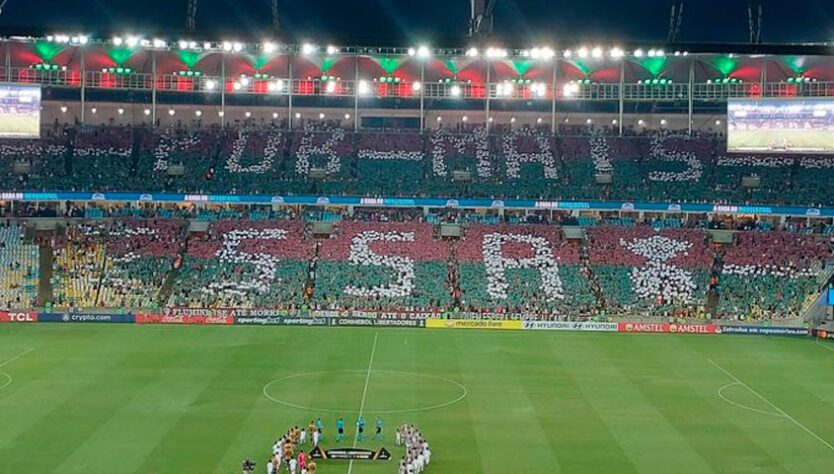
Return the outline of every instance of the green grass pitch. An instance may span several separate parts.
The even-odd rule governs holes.
[[[403,420],[416,424],[432,443],[433,461],[428,473],[831,473],[834,460],[834,348],[812,340],[747,336],[653,335],[394,329],[191,327],[44,324],[0,326],[0,473],[236,473],[243,457],[253,457],[261,473],[272,441],[288,426],[305,424],[320,414],[325,422],[325,447],[333,447],[336,416],[344,415],[349,428],[347,446],[353,442],[353,424],[364,398],[364,413],[370,427],[380,411],[386,424],[385,446],[394,454],[394,461],[354,462],[353,473],[395,473],[400,451],[393,446],[393,428]],[[347,473],[348,463],[322,461],[320,474]],[[364,442],[363,447],[378,447],[380,443]]]
[[[31,114],[0,115],[0,135],[4,134],[12,137],[29,138],[38,138],[40,135],[40,115],[37,111]]]
[[[774,130],[733,130],[728,135],[728,150],[758,149],[765,150],[769,149],[773,143],[790,143],[790,148],[775,150],[779,151],[806,150],[810,149],[828,152],[834,152],[834,137],[831,133],[824,130]]]

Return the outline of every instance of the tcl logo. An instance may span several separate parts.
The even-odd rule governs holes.
[[[29,313],[10,313],[10,317],[13,322],[35,322],[35,318]]]
[[[37,322],[37,317],[36,313],[23,312],[13,313],[0,312],[0,322],[11,322],[28,323]]]

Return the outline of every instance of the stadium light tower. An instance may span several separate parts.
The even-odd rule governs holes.
[[[197,0],[187,0],[187,6],[186,29],[189,33],[195,31],[196,27]]]
[[[750,40],[750,44],[762,44],[762,29],[763,7],[763,0],[748,0],[748,16]]]
[[[667,40],[670,44],[679,41],[684,9],[684,0],[674,0],[671,8],[669,30]]]
[[[496,0],[470,0],[471,8],[471,14],[469,36],[476,38],[487,38],[492,32],[494,21],[493,12]]]
[[[278,4],[278,0],[271,0],[272,25],[274,34],[278,33],[280,29],[279,13]]]

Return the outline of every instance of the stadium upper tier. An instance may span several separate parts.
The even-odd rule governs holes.
[[[689,202],[783,204],[806,206],[834,204],[834,158],[821,156],[725,154],[723,140],[716,135],[689,137],[667,132],[620,137],[611,135],[564,136],[525,127],[488,134],[481,128],[439,129],[431,133],[401,132],[356,133],[319,123],[302,131],[288,131],[273,125],[247,125],[229,128],[59,127],[49,129],[42,140],[10,140],[0,143],[0,188],[5,191],[95,191],[170,192],[213,194],[411,196]]]

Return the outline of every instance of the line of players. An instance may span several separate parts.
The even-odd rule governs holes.
[[[267,461],[267,474],[279,474],[283,466],[291,474],[316,474],[317,466],[314,460],[303,450],[299,450],[298,455],[295,454],[296,449],[308,443],[314,448],[322,441],[324,428],[321,416],[314,421],[310,422],[306,430],[297,426],[290,429],[282,437],[278,439],[272,447],[272,456]],[[336,442],[341,442],[345,440],[345,426],[344,419],[340,417],[336,424]],[[357,435],[355,439],[359,442],[364,441],[365,421],[361,415],[357,421]],[[383,437],[383,420],[377,416],[374,440],[381,441]],[[245,474],[251,473],[253,471],[244,469]]]
[[[419,431],[412,425],[405,424],[397,428],[395,437],[397,446],[405,446],[405,455],[400,462],[398,469],[398,474],[420,474],[431,463],[431,451],[428,443]]]

